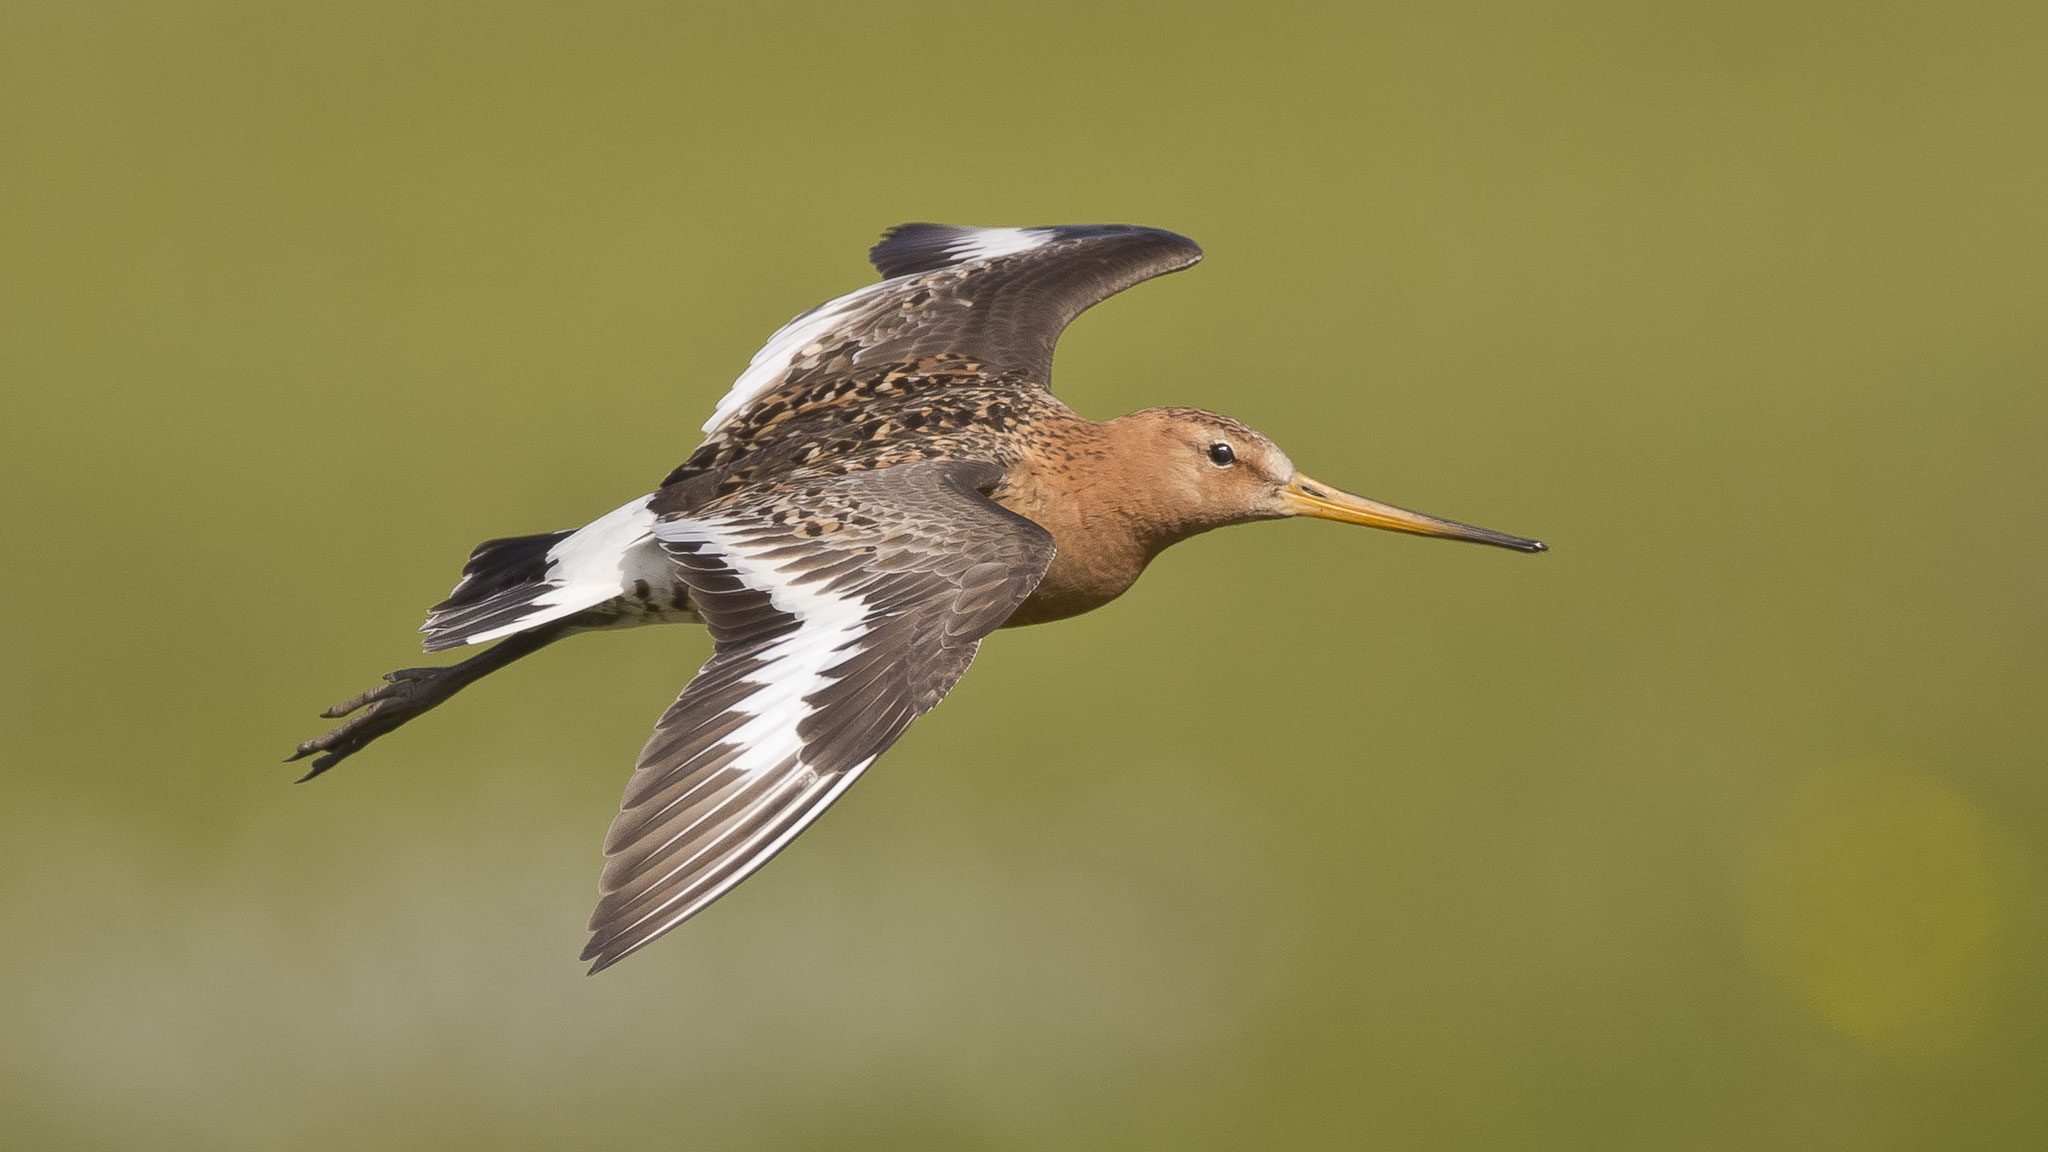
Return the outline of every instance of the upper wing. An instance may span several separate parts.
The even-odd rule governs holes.
[[[1048,383],[1054,347],[1062,330],[1085,309],[1141,281],[1190,266],[1203,256],[1196,243],[1173,232],[1127,225],[1073,225],[1021,228],[976,228],[917,223],[894,227],[869,254],[885,279],[807,311],[773,334],[703,426],[708,436],[749,405],[790,383],[815,381],[869,367],[939,356],[960,357],[994,370],[1019,372],[1039,383]]]
[[[996,465],[943,460],[820,479],[761,506],[663,521],[654,532],[678,562],[716,645],[714,655],[661,719],[640,757],[605,845],[608,859],[584,957],[599,971],[669,930],[743,880],[813,821],[917,717],[934,706],[963,674],[981,638],[1001,624],[1035,587],[1054,554],[1050,533],[979,494],[1001,476]]]

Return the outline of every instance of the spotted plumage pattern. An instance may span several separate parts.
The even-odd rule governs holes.
[[[1196,263],[1202,251],[1176,233],[1125,225],[982,229],[911,223],[888,232],[869,254],[883,279],[803,313],[772,335],[704,424],[705,439],[658,487],[578,529],[488,541],[473,550],[459,583],[423,625],[428,651],[490,643],[475,657],[447,667],[406,669],[324,714],[348,720],[291,757],[314,757],[310,779],[493,670],[570,634],[644,624],[701,621],[714,639],[714,653],[654,728],[604,846],[608,858],[585,957],[597,971],[642,948],[737,885],[802,831],[957,681],[990,631],[1082,613],[1121,594],[1160,550],[1199,531],[1245,521],[1303,514],[1535,550],[1540,544],[1384,506],[1309,482],[1268,439],[1235,420],[1192,409],[1151,409],[1101,424],[1077,415],[1048,390],[1058,335],[1079,313],[1128,286]]]

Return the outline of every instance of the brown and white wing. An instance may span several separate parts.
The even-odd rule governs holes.
[[[703,427],[710,436],[755,402],[797,382],[812,383],[870,368],[934,357],[956,357],[995,371],[1020,373],[1038,384],[1048,384],[1054,348],[1061,332],[1080,312],[1139,282],[1193,265],[1203,254],[1192,240],[1169,231],[1128,225],[1068,225],[1019,228],[978,228],[915,223],[892,228],[870,252],[870,259],[886,279],[813,308],[773,334]]]
[[[805,828],[964,673],[982,637],[1003,623],[1038,583],[1055,552],[1049,532],[983,497],[1002,469],[978,462],[938,461],[819,479],[748,507],[658,522],[653,532],[682,568],[694,603],[716,641],[715,653],[661,719],[640,757],[605,845],[608,859],[584,957],[599,971],[672,929],[746,878]]]

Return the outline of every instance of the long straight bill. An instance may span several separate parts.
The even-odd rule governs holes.
[[[1538,541],[1417,513],[1329,487],[1298,473],[1282,491],[1282,501],[1290,513],[1420,535],[1467,541],[1532,553],[1546,551],[1546,546]]]

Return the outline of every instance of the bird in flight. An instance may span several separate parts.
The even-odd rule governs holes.
[[[308,780],[491,672],[573,633],[660,623],[703,623],[714,653],[654,726],[603,846],[607,857],[584,958],[599,972],[684,922],[753,873],[811,823],[963,675],[982,638],[997,628],[1057,620],[1095,609],[1122,594],[1165,547],[1211,528],[1301,515],[1537,553],[1542,543],[1384,505],[1308,478],[1269,438],[1231,418],[1188,407],[1149,408],[1101,423],[1078,415],[1049,391],[1055,341],[1079,313],[1138,282],[1196,264],[1202,249],[1176,233],[1121,224],[978,229],[917,223],[892,228],[869,253],[882,279],[803,313],[770,337],[710,416],[701,445],[655,489],[577,529],[490,540],[474,548],[454,589],[422,625],[428,652],[490,644],[459,664],[392,671],[381,684],[322,713],[347,722],[297,748],[290,760],[314,756]]]

